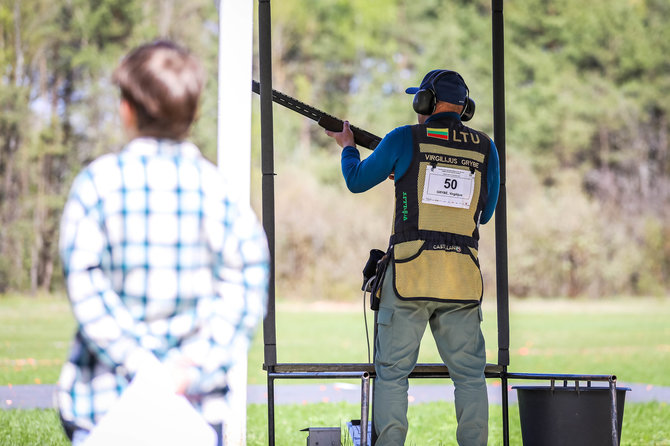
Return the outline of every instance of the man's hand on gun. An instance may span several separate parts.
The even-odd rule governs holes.
[[[337,132],[328,130],[325,130],[325,133],[330,137],[334,138],[338,145],[343,148],[349,146],[356,147],[353,133],[351,129],[348,121],[343,121],[343,128],[341,132]]]

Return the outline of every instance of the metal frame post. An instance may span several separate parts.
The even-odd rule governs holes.
[[[498,151],[500,162],[500,189],[498,201],[495,213],[497,301],[498,307],[498,365],[509,366],[509,313],[508,280],[507,226],[506,199],[506,165],[505,120],[504,71],[504,40],[503,31],[502,0],[493,0],[494,7],[492,32],[493,40],[493,110],[494,140]]]
[[[274,430],[274,380],[269,376],[277,362],[276,341],[275,292],[275,236],[274,159],[272,97],[271,27],[271,15],[270,0],[259,0],[259,51],[261,138],[262,198],[262,221],[268,242],[270,254],[270,272],[268,296],[267,314],[263,322],[264,352],[264,362],[268,375],[268,437],[270,446],[275,445]]]
[[[269,372],[268,377],[269,383],[279,378],[286,379],[330,379],[343,378],[347,379],[354,378],[361,378],[361,406],[360,431],[361,441],[359,446],[367,446],[367,433],[369,406],[370,386],[370,373],[366,371],[349,371],[345,370],[335,371],[326,370],[329,369],[335,370],[337,367],[328,367],[326,364],[321,367],[314,367],[321,370]],[[274,400],[274,384],[267,389],[272,390],[272,394],[268,393],[268,398],[272,397]],[[274,431],[272,433],[270,444],[274,444]]]
[[[499,196],[495,214],[496,268],[497,300],[498,340],[498,365],[502,366],[501,379],[503,432],[503,442],[504,446],[509,446],[509,407],[507,369],[509,362],[509,310],[508,277],[507,226],[506,197],[506,157],[504,60],[504,35],[503,0],[492,0],[492,65],[493,87],[493,115],[494,137],[500,160],[500,185]]]
[[[367,446],[368,428],[369,403],[370,397],[370,375],[366,372],[362,375],[361,394],[361,424],[360,433],[361,439],[360,446]]]
[[[362,378],[361,401],[361,440],[364,445],[367,441],[368,408],[370,400],[370,379],[374,387],[374,364],[277,364],[276,344],[275,281],[275,241],[274,160],[273,133],[270,0],[259,0],[259,50],[261,123],[263,226],[266,232],[270,249],[271,265],[267,315],[263,323],[264,346],[264,366],[267,371],[268,387],[268,437],[270,446],[275,445],[275,387],[274,380],[282,378],[311,378],[358,377]],[[492,40],[493,116],[494,138],[500,160],[500,190],[495,219],[497,305],[498,340],[498,364],[487,364],[486,378],[501,378],[503,429],[503,445],[509,446],[509,407],[508,383],[510,379],[556,380],[554,379],[608,381],[611,394],[612,445],[618,446],[618,417],[616,375],[577,375],[514,373],[508,372],[510,335],[509,328],[508,262],[507,241],[505,120],[504,43],[503,0],[492,0]],[[436,378],[450,377],[444,364],[417,364],[409,378]],[[372,413],[373,428],[371,433],[372,445],[376,440],[373,408]],[[375,339],[376,335],[376,316],[375,312]]]
[[[278,378],[288,378],[296,375],[287,370],[277,373],[277,369],[304,370],[306,364],[278,364],[276,346],[275,269],[275,238],[274,163],[272,97],[271,34],[271,23],[270,0],[259,0],[259,47],[262,189],[262,219],[270,249],[271,264],[267,315],[263,323],[264,346],[264,366],[268,375],[268,437],[270,446],[275,445],[274,394],[274,380]],[[509,445],[508,406],[509,320],[507,254],[505,142],[504,67],[503,0],[492,0],[493,114],[495,143],[498,149],[500,160],[500,193],[495,217],[498,324],[498,365],[490,367],[487,377],[500,377],[502,384],[504,445]],[[324,370],[350,369],[365,370],[371,373],[374,387],[374,369],[372,364],[320,364],[315,367]],[[448,377],[448,372],[439,365],[420,365],[416,369],[426,368],[433,371],[413,373],[410,377]],[[373,426],[372,435],[372,445],[376,439],[376,433]],[[322,377],[324,373],[312,371],[313,376]],[[367,428],[367,421],[360,431]],[[374,424],[374,409],[371,416]]]
[[[612,442],[613,446],[619,446],[618,423],[618,417],[616,380],[616,376],[611,376],[609,380],[609,384],[611,395],[611,412],[612,434]]]

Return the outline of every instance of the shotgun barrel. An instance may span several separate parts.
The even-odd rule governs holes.
[[[342,131],[344,121],[340,119],[283,93],[273,89],[272,92],[272,100],[277,103],[283,106],[317,122],[322,127],[327,130],[338,132]],[[381,140],[381,138],[363,129],[350,125],[350,127],[354,135],[355,144],[374,150]],[[256,81],[252,79],[252,91],[257,94],[260,94],[260,84]]]

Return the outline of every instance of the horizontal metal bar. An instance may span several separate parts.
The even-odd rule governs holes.
[[[368,372],[363,371],[361,372],[279,372],[281,373],[274,372],[268,373],[268,378],[279,379],[298,379],[341,378],[364,379],[369,379],[370,375]]]
[[[371,377],[375,376],[374,364],[368,363],[280,363],[273,366],[269,376],[276,378],[285,378],[299,377],[295,374],[305,373],[310,377],[320,376],[324,377],[329,373],[335,373],[344,374],[351,373],[353,377],[359,377],[363,372],[367,372]],[[508,379],[533,380],[556,380],[579,381],[598,381],[609,382],[618,380],[616,375],[563,374],[504,372],[503,367],[496,364],[486,364],[485,374],[487,378],[501,377],[503,372]],[[449,377],[449,370],[443,363],[422,363],[416,365],[409,378],[434,378]],[[285,376],[289,374],[293,376]]]
[[[299,377],[295,374],[305,373],[309,375],[309,378],[318,377],[325,377],[327,373],[354,373],[354,377],[360,376],[362,372],[367,372],[371,377],[375,377],[375,371],[374,364],[366,363],[280,363],[272,366],[271,372],[267,376],[278,379],[286,377],[288,379]],[[449,372],[447,367],[443,364],[439,363],[433,364],[416,364],[414,371],[408,376],[411,378],[442,378],[449,377]],[[503,367],[496,364],[487,364],[485,371],[485,375],[490,378],[500,377],[503,371]],[[293,376],[284,376],[289,374]]]
[[[374,372],[374,365],[369,363],[278,363],[273,366],[271,372],[277,373],[300,372],[369,372],[367,373]]]
[[[549,374],[527,373],[516,373],[510,372],[506,374],[508,379],[546,380],[556,380],[579,381],[606,381],[610,382],[618,380],[615,375],[591,375],[569,374]]]

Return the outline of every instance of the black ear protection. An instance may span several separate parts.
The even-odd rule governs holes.
[[[469,96],[469,88],[459,73],[448,70],[443,70],[433,77],[430,82],[430,87],[427,89],[421,89],[416,92],[413,101],[413,108],[416,113],[427,116],[432,115],[436,108],[437,101],[435,89],[435,85],[440,78],[448,74],[454,74],[459,77],[465,86],[466,92],[466,96],[463,108],[460,115],[462,121],[469,121],[473,117],[475,110],[475,102]]]

